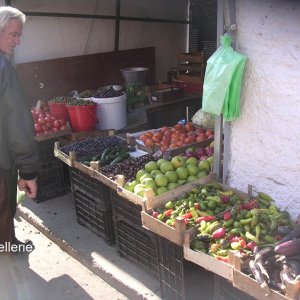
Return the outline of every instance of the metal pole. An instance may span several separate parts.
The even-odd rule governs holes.
[[[115,39],[114,50],[117,51],[119,50],[119,40],[120,24],[120,12],[121,0],[116,0],[116,12],[115,29]]]

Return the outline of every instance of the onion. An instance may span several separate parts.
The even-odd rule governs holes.
[[[187,151],[186,150],[185,155],[187,158],[193,157],[197,157],[196,156],[195,152],[191,151]]]

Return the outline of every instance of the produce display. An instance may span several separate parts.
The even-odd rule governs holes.
[[[150,188],[154,191],[154,195],[159,195],[173,189],[186,183],[194,181],[209,174],[211,170],[212,156],[206,160],[199,160],[195,157],[187,157],[183,155],[177,155],[170,159],[161,158],[156,161],[150,161],[137,171],[135,178],[135,180],[126,182],[124,188],[140,196],[144,196],[144,190]]]
[[[148,131],[140,135],[139,138],[147,147],[151,148],[155,145],[157,145],[161,151],[165,151],[171,148],[182,147],[196,142],[200,142],[214,137],[214,132],[210,129],[199,128],[195,128],[192,123],[189,122],[185,125],[181,124],[177,124],[171,128],[165,126],[154,132],[152,131]]]
[[[269,288],[276,290],[283,293],[287,292],[287,284],[294,284],[296,280],[300,280],[300,224],[296,224],[293,228],[291,226],[287,225],[277,227],[277,234],[280,235],[280,239],[275,245],[271,245],[254,253],[252,259],[249,263],[249,269],[248,271],[260,285],[268,294]]]
[[[72,99],[72,97],[64,96],[57,96],[59,97],[55,97],[49,100],[48,103],[60,103],[65,104]]]
[[[92,161],[98,162],[99,166],[102,167],[106,165],[113,165],[117,163],[121,162],[130,157],[129,151],[130,152],[131,151],[130,147],[123,145],[119,145],[121,146],[114,146],[107,148],[102,152],[91,157],[87,157],[83,162],[84,165],[90,166]]]
[[[104,87],[99,88],[96,90],[86,90],[79,93],[79,97],[84,98],[88,98],[92,97],[99,98],[110,98],[117,97],[121,96],[125,94],[125,92],[124,88],[120,88],[116,89],[112,86],[106,86]]]
[[[97,103],[91,100],[86,100],[82,98],[71,98],[71,100],[70,98],[66,104],[68,106],[86,106],[97,105]]]
[[[66,120],[64,119],[56,119],[50,112],[49,106],[43,101],[39,101],[39,103],[37,107],[32,107],[31,111],[34,121],[35,135],[37,136],[46,135],[50,133],[55,132],[62,130],[66,130],[67,129]]]
[[[110,148],[116,146],[128,146],[127,142],[124,140],[116,136],[100,136],[102,137],[92,138],[88,138],[84,140],[67,145],[60,148],[60,152],[61,151],[69,156],[69,152],[74,151],[77,158],[80,159],[91,157],[91,158],[96,155],[102,155],[103,152],[108,148]]]

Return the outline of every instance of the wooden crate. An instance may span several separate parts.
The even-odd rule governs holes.
[[[66,136],[65,138],[73,142],[83,140],[87,138],[93,138],[103,136],[111,136],[115,135],[115,134],[114,130],[110,129],[111,130],[98,130],[87,132],[82,132],[72,133]]]
[[[56,132],[51,132],[47,134],[43,135],[37,136],[34,137],[37,142],[41,142],[47,140],[64,136],[68,136],[68,135],[72,134],[72,132],[71,128],[68,128],[64,130],[60,130]]]

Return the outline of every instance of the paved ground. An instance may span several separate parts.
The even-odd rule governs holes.
[[[18,209],[19,216],[16,220],[17,235],[21,239],[29,238],[33,240],[36,248],[29,256],[29,260],[24,258],[14,258],[13,267],[17,266],[16,272],[20,274],[19,278],[23,278],[16,291],[20,290],[22,298],[11,297],[5,298],[1,295],[2,289],[0,285],[0,299],[38,300],[43,299],[126,299],[149,299],[153,300],[160,299],[159,283],[157,278],[137,265],[119,256],[115,245],[108,245],[99,237],[86,227],[79,225],[76,221],[73,199],[70,194],[38,203],[26,199]],[[118,293],[115,288],[123,294]],[[25,220],[30,221],[29,225]]]
[[[128,299],[72,257],[61,249],[38,230],[22,218],[18,216],[15,221],[17,234],[20,239],[30,238],[36,247],[34,251],[29,254],[23,254],[8,255],[0,254],[0,264],[1,268],[0,277],[0,300],[38,300],[43,299],[47,300],[54,299],[66,300],[83,299],[120,299],[118,300]]]

